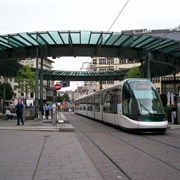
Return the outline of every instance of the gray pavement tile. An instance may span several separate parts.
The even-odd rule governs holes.
[[[97,180],[101,179],[101,177],[96,170],[93,165],[91,161],[87,155],[78,141],[74,132],[54,132],[46,131],[48,132],[34,131],[24,131],[0,130],[0,160],[1,164],[0,169],[0,174],[3,179],[1,180],[42,180],[48,180],[75,179],[80,178],[84,179],[97,176]]]

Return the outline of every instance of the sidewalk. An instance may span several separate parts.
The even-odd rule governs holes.
[[[51,119],[51,117],[47,120],[48,119],[38,120],[28,120],[24,122],[24,126],[21,125],[17,126],[17,120],[0,120],[0,129],[13,130],[22,130],[45,131],[51,131],[68,132],[73,132],[74,130],[74,128],[65,117],[61,112],[58,112],[57,119],[57,124],[53,123],[55,122],[55,119]]]
[[[51,119],[42,121],[38,120],[31,120],[25,121],[25,126],[16,126],[17,120],[8,121],[4,121],[0,120],[0,179],[3,180],[66,180],[64,179],[73,180],[101,180],[103,179],[90,159],[82,147],[79,141],[78,141],[74,132],[73,133],[74,129],[65,117],[60,112],[59,119],[58,117],[59,122],[57,125],[53,125]]]
[[[1,120],[0,118],[0,129],[13,130],[17,130],[42,131],[50,131],[67,132],[74,132],[74,128],[65,117],[62,112],[58,112],[57,117],[57,122],[55,125],[55,119],[51,119],[51,117],[50,116],[48,120],[44,118],[42,119],[44,120],[26,120],[23,127],[22,125],[18,126],[15,124],[17,124],[17,120]],[[180,128],[180,124],[173,124],[169,122],[167,130],[168,129],[178,129]]]

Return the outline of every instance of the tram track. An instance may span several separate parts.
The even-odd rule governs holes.
[[[177,149],[179,149],[180,151],[180,147],[175,146],[161,141],[150,137],[144,136],[140,136],[142,137],[153,141],[157,142],[161,144],[163,144],[170,147]]]
[[[180,134],[172,133],[173,132],[169,133],[171,132],[166,132],[166,135],[170,136],[174,136],[179,137],[180,135]]]
[[[127,179],[131,180],[132,178],[128,175],[127,171],[126,173],[124,169],[123,171],[123,168],[118,165],[115,161],[102,150],[90,137],[79,128],[77,124],[73,121],[74,122],[70,122],[79,130],[79,132],[85,136],[102,154],[103,152],[103,154],[112,164],[116,166],[117,170],[119,170],[125,177]]]
[[[134,144],[130,141],[128,140],[132,137],[135,137],[135,139],[147,139],[148,141],[152,141],[149,143],[157,143],[156,147],[157,145],[158,147],[160,143],[161,145],[159,146],[165,146],[167,147],[176,149],[176,151],[179,151],[180,148],[176,146],[156,140],[150,137],[141,136],[137,135],[129,134],[123,131],[119,130],[116,131],[116,129],[112,130],[112,126],[110,129],[108,125],[107,128],[104,128],[101,123],[95,123],[94,125],[94,121],[86,121],[84,117],[76,115],[79,117],[77,121],[81,122],[81,128],[77,122],[77,124],[73,124],[76,122],[72,121],[72,123],[84,136],[96,146],[109,160],[110,161],[117,167],[119,171],[121,171],[125,176],[127,173],[127,179],[131,179],[132,178],[130,173],[124,167],[120,166],[118,162],[110,155],[96,142],[94,140],[91,136],[92,134],[97,133],[103,133],[115,138],[133,149],[135,149],[141,152],[145,155],[145,154],[153,159],[157,160],[158,161],[166,166],[175,170],[176,171],[180,172],[180,168],[171,163],[171,161],[169,160],[164,159],[160,156],[155,153],[156,150],[152,151],[153,152],[145,150],[147,149],[139,148],[134,142]],[[123,138],[126,137],[125,141]],[[84,129],[80,129],[83,127],[84,127]],[[121,137],[122,135],[122,138],[119,138]],[[113,138],[112,141],[114,141]],[[162,135],[165,136],[167,135]]]
[[[137,150],[141,151],[146,154],[150,156],[159,161],[160,161],[165,164],[179,171],[180,171],[180,168],[178,168],[169,163],[168,163],[165,161],[164,161],[156,156],[155,156],[150,153],[148,153],[148,152],[141,149],[136,146],[132,145],[132,144],[125,141],[121,139],[116,137],[117,136],[113,136],[111,133],[111,135],[121,141],[122,141],[127,144],[133,147],[134,148],[139,149]],[[180,149],[180,148],[175,147],[165,143],[159,142],[161,141],[156,141],[156,142],[170,146],[177,149]],[[148,138],[146,138],[152,140],[154,139]]]

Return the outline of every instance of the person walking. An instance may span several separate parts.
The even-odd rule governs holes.
[[[22,118],[23,111],[23,107],[24,109],[22,102],[19,100],[17,105],[16,106],[17,122],[17,125],[20,125],[20,119],[22,124],[23,125],[24,125],[23,116]]]

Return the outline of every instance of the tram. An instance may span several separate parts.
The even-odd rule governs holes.
[[[131,78],[120,82],[107,88],[99,90],[94,93],[81,97],[75,100],[75,113],[94,119],[98,121],[120,127],[122,129],[134,132],[147,133],[163,133],[166,131],[168,123],[167,119],[166,119],[162,103],[160,97],[157,92],[155,85],[149,80],[144,78]]]

